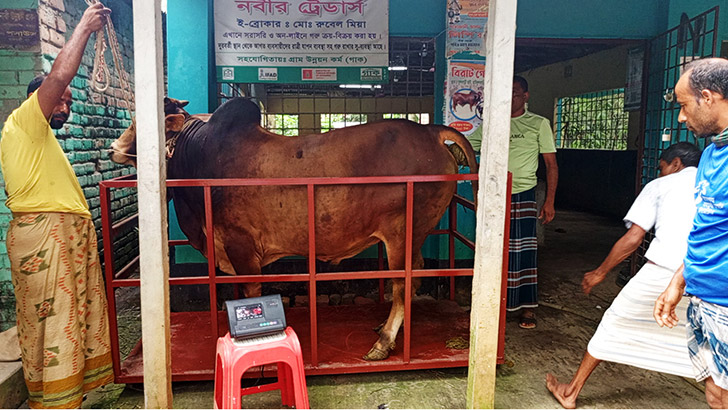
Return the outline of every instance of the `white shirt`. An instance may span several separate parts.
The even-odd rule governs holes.
[[[650,261],[660,266],[676,271],[682,263],[687,251],[687,239],[692,226],[696,209],[694,197],[697,168],[693,167],[687,167],[679,172],[655,179],[647,184],[643,189],[624,218],[625,225],[629,229],[635,223],[646,231],[655,228],[655,237],[650,244],[645,256]]]

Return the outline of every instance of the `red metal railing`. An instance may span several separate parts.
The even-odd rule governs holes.
[[[473,203],[456,194],[450,206],[448,229],[435,230],[430,234],[449,234],[449,269],[412,269],[413,192],[415,183],[424,183],[448,181],[477,181],[477,174],[456,174],[376,177],[316,178],[232,179],[197,180],[167,180],[167,187],[202,187],[204,192],[205,221],[208,267],[207,276],[169,278],[169,285],[183,285],[204,284],[209,286],[211,331],[215,339],[219,334],[216,284],[259,282],[308,282],[310,333],[310,365],[315,368],[319,365],[318,348],[318,323],[316,297],[317,281],[364,279],[380,279],[380,301],[383,301],[384,278],[405,278],[405,290],[410,290],[413,277],[450,277],[450,299],[454,299],[456,276],[473,276],[472,268],[455,268],[455,239],[461,241],[466,246],[474,250],[474,243],[457,231],[457,205],[474,210]],[[281,274],[217,276],[215,267],[214,242],[211,187],[233,187],[234,186],[307,186],[307,197],[309,246],[308,253],[308,273],[298,274]],[[368,271],[316,273],[316,247],[314,217],[314,186],[345,184],[406,184],[406,261],[404,270],[383,270],[382,243],[379,244],[379,271]],[[138,222],[136,215],[112,224],[110,205],[110,189],[115,188],[126,188],[137,187],[133,175],[100,182],[100,194],[106,282],[114,372],[118,382],[131,382],[139,380],[120,377],[121,367],[115,294],[114,289],[121,287],[140,286],[140,279],[128,278],[138,260],[138,256],[115,273],[113,240],[117,233],[127,225]],[[505,318],[505,291],[507,274],[510,195],[510,173],[509,176],[505,232],[502,291],[498,356],[499,364],[503,362]],[[409,364],[411,357],[411,292],[405,291],[405,304],[403,362]],[[202,377],[198,375],[175,377],[175,380],[198,380],[210,378],[206,372]],[[188,240],[169,240],[169,247],[189,244]],[[421,363],[411,368],[425,368]],[[380,370],[388,370],[392,367],[384,367]]]

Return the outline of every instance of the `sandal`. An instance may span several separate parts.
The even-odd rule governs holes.
[[[519,327],[523,329],[532,329],[536,328],[537,321],[536,320],[535,316],[524,316],[526,315],[520,317],[519,323]]]

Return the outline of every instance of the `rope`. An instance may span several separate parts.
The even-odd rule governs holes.
[[[132,95],[128,74],[124,67],[123,60],[119,47],[118,39],[111,18],[107,18],[106,31],[108,38],[113,60],[117,73],[120,85],[120,89],[127,109],[131,117],[132,112],[133,94]],[[110,71],[106,63],[104,55],[107,48],[106,39],[103,30],[99,30],[96,34],[95,54],[91,85],[94,90],[101,93],[105,92],[109,87],[111,79]],[[85,0],[88,6],[96,4],[99,0]]]
[[[132,157],[136,158],[137,156],[136,154],[132,154],[120,151],[115,149],[109,148],[108,151],[111,151],[122,155],[128,157]]]

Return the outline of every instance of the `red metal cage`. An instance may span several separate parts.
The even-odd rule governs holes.
[[[473,268],[455,268],[455,239],[472,249],[476,245],[457,230],[457,205],[475,209],[472,202],[458,195],[451,201],[447,228],[436,230],[430,234],[447,234],[449,238],[449,267],[445,269],[412,269],[413,188],[415,183],[450,181],[477,181],[477,174],[377,177],[254,179],[167,180],[167,187],[202,187],[204,191],[207,250],[207,275],[190,277],[169,277],[169,285],[209,285],[210,311],[171,313],[172,355],[172,377],[174,381],[197,380],[213,380],[215,340],[227,332],[226,314],[217,308],[217,285],[250,282],[304,282],[308,284],[309,306],[285,309],[288,322],[296,331],[301,341],[307,374],[334,374],[432,368],[461,367],[468,365],[468,350],[447,347],[444,339],[469,338],[469,314],[455,305],[455,276],[473,276]],[[264,186],[307,186],[307,193],[309,249],[308,254],[308,273],[220,276],[216,274],[215,265],[211,187]],[[406,184],[406,264],[404,270],[383,270],[382,243],[379,244],[380,270],[372,271],[317,273],[314,216],[314,186],[338,184]],[[105,271],[114,372],[116,383],[135,383],[143,380],[141,340],[122,363],[120,355],[115,288],[140,286],[140,279],[129,277],[138,261],[138,256],[114,273],[114,238],[124,227],[138,222],[136,214],[114,223],[111,216],[110,189],[136,187],[137,181],[130,176],[100,182],[100,192]],[[377,318],[386,317],[390,304],[384,303],[384,278],[405,278],[405,289],[410,289],[413,277],[450,277],[450,301],[416,302],[413,315],[411,292],[405,292],[405,319],[396,343],[398,347],[387,360],[375,362],[364,361],[361,357],[376,339],[372,329],[378,323]],[[316,306],[317,282],[352,279],[379,279],[380,303],[371,305]],[[508,255],[510,194],[507,196],[499,329],[498,364],[503,362],[505,327],[505,307]],[[169,246],[187,245],[187,240],[169,240]],[[265,373],[273,369],[260,369]]]

